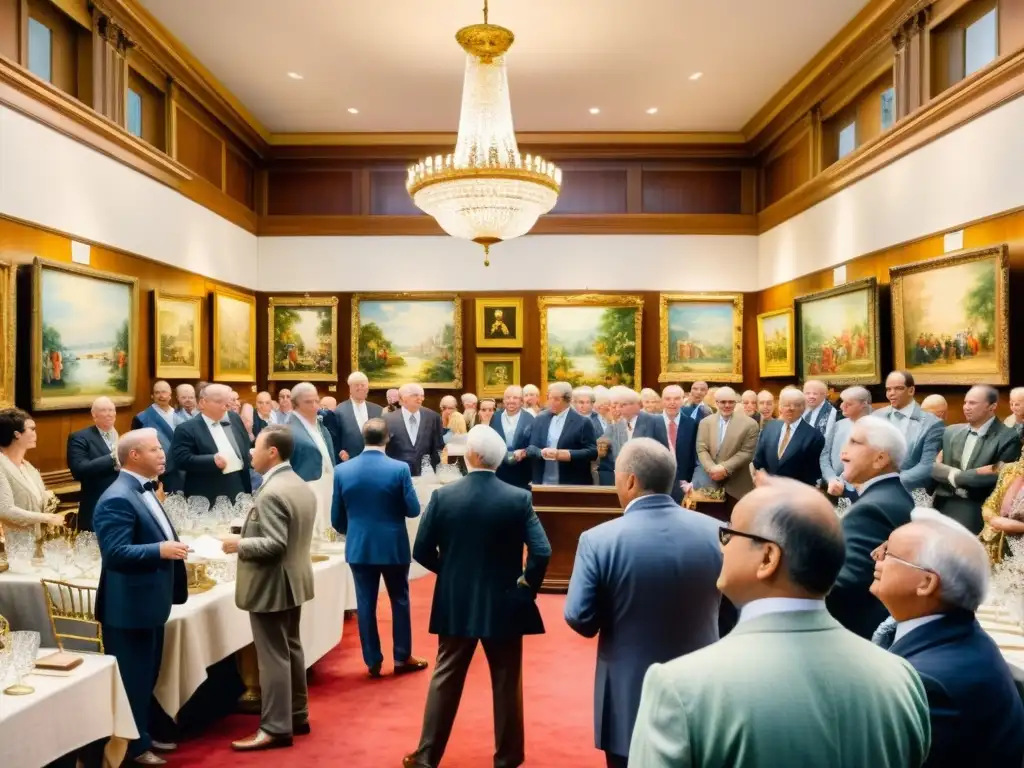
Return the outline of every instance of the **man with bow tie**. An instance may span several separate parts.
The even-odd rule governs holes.
[[[106,653],[116,657],[139,735],[128,747],[128,759],[140,765],[163,765],[166,761],[152,751],[170,752],[177,746],[153,740],[149,732],[149,716],[153,692],[160,669],[165,625],[173,604],[183,604],[187,598],[187,577],[184,563],[189,547],[179,541],[172,525],[155,493],[154,479],[165,471],[165,455],[155,429],[147,428],[127,433],[118,440],[117,456],[121,469],[115,481],[102,495],[96,504],[94,522],[102,557],[102,566],[95,607],[96,615],[101,624]]]

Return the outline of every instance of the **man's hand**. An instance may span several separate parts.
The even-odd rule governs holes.
[[[347,451],[344,450],[340,451],[339,456],[342,462],[348,461],[350,457]]]
[[[598,452],[598,456],[602,458],[606,457],[610,449],[611,444],[609,439],[602,436],[596,440]]]
[[[767,472],[763,470],[758,470],[754,472],[753,481],[756,487],[764,486],[769,479],[769,476]]]
[[[191,551],[187,544],[177,541],[165,541],[160,543],[159,551],[161,559],[176,560],[185,560],[189,552]]]
[[[523,461],[526,456],[526,449],[519,449],[513,452],[513,458],[517,463]]]
[[[222,551],[226,554],[238,553],[240,536],[236,534],[228,534],[220,537],[222,544]]]
[[[541,455],[543,459],[548,460],[557,460],[558,456],[558,449],[554,448],[543,448],[541,451]]]
[[[571,452],[567,449],[560,449],[556,451],[557,456],[556,457],[558,461],[563,462],[567,462],[571,461]]]
[[[226,457],[222,454],[219,453],[214,456],[215,463],[218,468],[223,470],[227,465],[227,461]]]
[[[712,480],[719,482],[723,481],[728,475],[724,467],[720,465],[715,465],[708,473]]]
[[[845,489],[845,484],[840,478],[836,478],[829,481],[827,488],[827,492],[831,495],[837,497],[843,496]]]

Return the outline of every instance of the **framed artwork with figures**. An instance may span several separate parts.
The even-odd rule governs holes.
[[[338,375],[337,346],[338,297],[334,296],[326,297],[270,297],[268,311],[268,379],[272,381],[337,381]]]
[[[477,394],[481,397],[490,397],[499,398],[503,397],[506,387],[521,384],[520,371],[521,358],[520,354],[480,354],[476,356],[477,372]]]
[[[250,382],[256,380],[256,306],[255,297],[222,289],[216,289],[213,293],[213,380],[220,382]]]
[[[660,294],[660,364],[659,382],[691,381],[697,378],[720,382],[742,382],[743,314],[743,293]]]
[[[153,291],[154,311],[153,333],[154,341],[154,373],[157,378],[176,379],[197,379],[201,377],[201,356],[203,324],[203,297],[170,295]]]
[[[523,348],[523,299],[519,297],[476,298],[476,346],[480,348]]]
[[[878,287],[876,278],[870,277],[796,299],[796,315],[799,335],[798,376],[802,379],[817,378],[831,385],[875,385],[881,382],[880,352],[878,320]]]
[[[777,377],[789,377],[795,375],[794,335],[794,309],[790,308],[764,313],[757,316],[759,366],[760,376],[764,378]]]

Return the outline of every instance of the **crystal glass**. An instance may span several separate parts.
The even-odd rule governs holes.
[[[420,476],[424,478],[434,479],[435,473],[429,456],[423,456],[421,463],[421,472]]]
[[[68,542],[63,539],[54,539],[44,542],[43,546],[43,550],[46,567],[55,573],[59,578],[63,578],[68,572],[68,567],[71,563],[71,548]]]
[[[174,492],[166,497],[163,504],[166,513],[172,525],[179,532],[188,529],[188,504],[182,492]]]
[[[234,507],[228,496],[218,496],[215,501],[211,516],[213,525],[215,530],[229,525],[234,513]]]
[[[20,631],[11,633],[13,652],[13,667],[16,678],[16,684],[6,689],[3,693],[11,695],[23,695],[33,693],[35,689],[23,683],[24,677],[29,674],[34,667],[40,645],[40,633],[31,631]]]
[[[7,642],[0,641],[0,690],[4,689],[8,672],[11,669],[13,657],[13,643],[10,638],[10,635],[7,635]]]
[[[210,504],[207,498],[199,496],[188,498],[188,511],[187,513],[189,522],[188,529],[194,531],[201,531],[202,523],[210,508]]]
[[[10,571],[14,573],[28,573],[32,571],[32,559],[35,548],[35,532],[33,528],[8,528],[5,533],[5,545]]]

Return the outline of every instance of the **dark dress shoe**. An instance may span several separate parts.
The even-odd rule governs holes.
[[[153,739],[155,740],[151,740],[151,745],[152,749],[158,752],[172,752],[178,750],[178,744],[171,742],[163,742]]]
[[[311,732],[311,726],[308,720],[304,721],[293,721],[292,727],[293,729],[293,735],[300,736],[309,735]]]
[[[246,739],[235,741],[231,743],[232,749],[239,751],[257,751],[278,748],[291,747],[293,743],[292,736],[274,736],[267,733],[260,729],[252,736]]]
[[[133,762],[140,765],[157,766],[167,765],[167,761],[159,757],[151,751],[147,750],[134,758]]]
[[[394,669],[394,674],[399,675],[425,670],[428,666],[428,660],[412,656],[401,663],[396,663]]]
[[[403,761],[402,762],[403,768],[431,768],[428,764],[418,760],[416,752],[403,757]]]
[[[382,664],[378,663],[368,668],[369,677],[376,679],[382,677],[381,669],[381,665]]]

